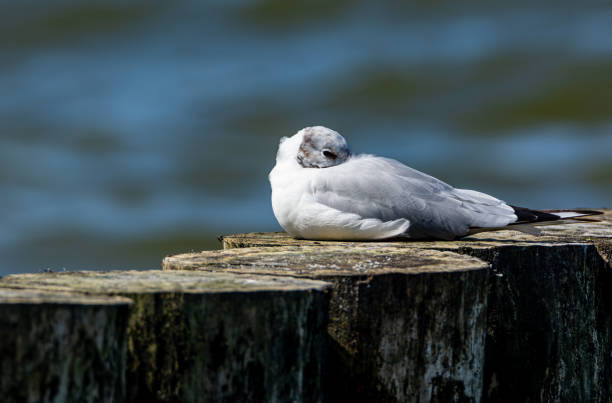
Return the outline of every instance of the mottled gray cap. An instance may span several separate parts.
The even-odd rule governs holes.
[[[300,131],[302,134],[302,141],[298,149],[297,160],[302,167],[309,168],[324,168],[338,165],[346,161],[352,155],[345,140],[338,132],[322,126],[306,127]]]

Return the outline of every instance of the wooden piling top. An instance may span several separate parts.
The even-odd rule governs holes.
[[[452,241],[429,240],[425,241],[417,240],[402,240],[394,239],[378,241],[357,242],[337,241],[318,241],[298,239],[294,238],[285,232],[260,232],[226,235],[221,237],[224,249],[250,247],[305,246],[326,246],[345,247],[349,245],[357,246],[400,247],[413,247],[418,248],[435,246],[440,248],[459,247],[465,244],[477,244],[485,246],[495,244],[525,242],[523,243],[576,242],[595,239],[612,239],[612,209],[599,209],[606,214],[599,216],[593,216],[600,222],[580,222],[551,225],[539,227],[542,233],[541,235],[530,235],[511,230],[485,232],[476,234]]]
[[[462,252],[466,249],[475,250],[491,249],[507,246],[521,247],[538,246],[559,246],[565,244],[588,244],[595,245],[601,255],[608,263],[612,263],[612,209],[598,209],[605,212],[601,216],[592,216],[599,222],[573,222],[539,227],[541,235],[531,235],[511,230],[496,231],[479,233],[456,240],[451,241],[431,240],[402,240],[394,239],[378,241],[357,242],[353,241],[319,241],[296,239],[285,232],[249,233],[228,235],[221,237],[224,249],[255,247],[309,247],[313,248],[332,247],[338,249],[381,248],[394,248],[423,250],[427,249]]]
[[[441,272],[457,272],[473,270],[486,269],[488,264],[478,259],[449,252],[389,247],[373,243],[353,245],[349,247],[332,245],[321,246],[317,245],[298,247],[291,246],[243,248],[182,254],[165,258],[163,262],[163,270],[192,270],[247,273],[274,275],[289,275],[298,277],[319,278],[353,275],[362,276],[394,273],[413,274]]]
[[[88,271],[26,274],[9,275],[0,279],[0,291],[10,295],[18,295],[18,293],[8,290],[2,290],[8,288],[23,288],[56,292],[77,292],[82,293],[80,298],[87,300],[82,294],[103,294],[112,295],[119,294],[123,295],[157,293],[213,293],[236,292],[317,290],[325,288],[326,283],[321,281],[281,277],[242,275],[227,273],[196,273],[192,271],[178,271],[166,272],[158,270],[139,271],[135,270],[118,270],[102,272]],[[36,295],[37,291],[28,291],[32,296]]]
[[[48,291],[32,289],[20,289],[0,288],[0,304],[25,304],[38,305],[42,304],[75,305],[129,305],[133,302],[130,299],[117,296],[91,295],[85,295],[73,292]]]

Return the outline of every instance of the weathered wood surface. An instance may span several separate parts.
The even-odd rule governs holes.
[[[0,289],[0,401],[5,402],[111,402],[122,401],[125,397],[125,376],[127,339],[125,335],[131,301],[125,298],[102,296],[85,296],[80,294],[23,290]]]
[[[463,401],[478,401],[482,392],[488,265],[480,260],[448,252],[426,250],[387,248],[370,244],[348,248],[311,246],[275,248],[249,248],[186,254],[166,258],[163,263],[163,270],[185,269],[203,271],[284,275],[325,280],[332,283],[328,331],[330,336],[326,368],[325,401],[411,402],[450,401],[455,397]]]
[[[227,402],[234,401],[253,402],[320,401],[327,306],[326,283],[286,277],[247,276],[219,273],[167,272],[151,271],[74,272],[13,275],[0,279],[0,288],[21,288],[59,292],[76,291],[87,294],[128,296],[134,302],[128,324],[127,401]]]
[[[575,401],[612,402],[612,299],[611,295],[612,283],[612,210],[607,210],[599,223],[575,223],[542,227],[542,236],[534,236],[512,231],[499,231],[478,234],[454,241],[338,242],[296,240],[283,233],[256,233],[225,236],[223,242],[225,248],[257,247],[331,247],[348,249],[366,247],[451,251],[480,258],[491,264],[490,291],[488,297],[486,355],[483,401],[496,402],[543,401]]]
[[[366,246],[387,247],[403,247],[423,249],[453,250],[461,253],[464,247],[471,249],[489,249],[507,245],[522,246],[529,246],[535,244],[586,243],[594,245],[598,250],[603,259],[609,263],[612,262],[612,209],[600,209],[606,214],[594,217],[600,222],[585,223],[570,223],[558,225],[552,225],[540,227],[542,234],[538,236],[526,234],[510,230],[479,233],[453,241],[431,241],[389,240],[383,241],[361,242],[319,241],[302,240],[293,238],[285,232],[252,233],[225,235],[220,238],[225,249],[248,247],[309,246],[337,246],[346,248]]]

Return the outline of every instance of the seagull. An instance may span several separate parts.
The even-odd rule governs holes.
[[[472,190],[455,188],[444,182],[392,159],[367,154],[353,155],[344,137],[334,130],[321,126],[305,127],[290,137],[283,137],[280,141],[275,164],[269,175],[272,191],[271,201],[275,217],[283,228],[295,238],[317,240],[378,240],[392,238],[431,239],[451,240],[478,232],[506,229],[513,229],[536,235],[540,232],[533,225],[567,219],[590,221],[582,217],[603,213],[591,210],[535,210],[512,206],[490,195]]]

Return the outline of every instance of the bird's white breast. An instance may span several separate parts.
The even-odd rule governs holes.
[[[296,236],[301,236],[300,228],[303,226],[303,206],[313,203],[313,198],[310,189],[310,176],[317,170],[311,169],[304,169],[296,165],[286,164],[277,164],[270,173],[269,177],[272,190],[272,206],[274,214],[281,226],[289,233]]]

